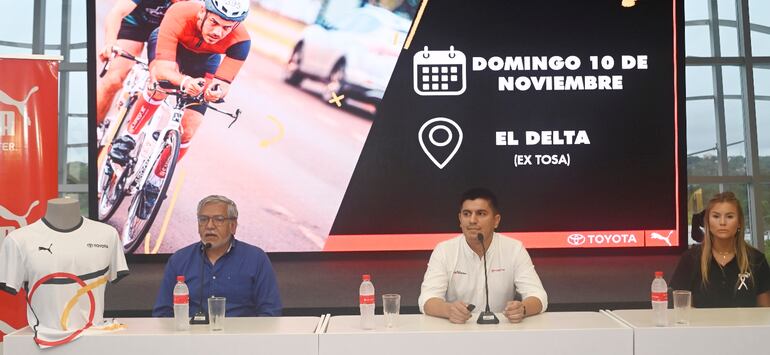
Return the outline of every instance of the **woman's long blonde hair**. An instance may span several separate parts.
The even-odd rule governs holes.
[[[735,257],[741,274],[746,274],[749,270],[749,250],[750,246],[746,243],[741,233],[745,230],[745,223],[743,211],[739,201],[732,192],[727,191],[713,196],[708,203],[704,213],[704,231],[705,229],[702,251],[700,260],[701,268],[701,276],[703,285],[707,285],[709,281],[709,273],[710,261],[713,257],[712,249],[713,245],[713,236],[709,229],[710,214],[715,205],[719,203],[731,203],[736,207],[739,225],[734,238]],[[753,275],[750,276],[753,281]]]

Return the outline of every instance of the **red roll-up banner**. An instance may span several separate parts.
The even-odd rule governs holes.
[[[59,61],[50,57],[27,56],[23,57],[0,57],[0,242],[15,229],[23,227],[36,221],[44,215],[47,200],[58,196],[57,172],[58,120],[58,83]],[[26,326],[26,309],[23,291],[14,296],[0,290],[0,342],[7,333]]]

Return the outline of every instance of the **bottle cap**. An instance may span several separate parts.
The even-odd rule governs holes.
[[[656,279],[657,277],[661,277],[662,279],[663,275],[663,272],[661,271],[656,271],[655,274]]]
[[[185,277],[183,275],[179,275],[178,277],[177,275],[177,281],[179,282],[183,282],[185,281]]]
[[[371,279],[369,274],[366,274],[362,275],[362,280],[365,281],[370,281],[370,279]]]

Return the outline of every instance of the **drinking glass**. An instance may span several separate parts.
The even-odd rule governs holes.
[[[224,325],[226,306],[226,297],[211,297],[208,299],[208,303],[210,326],[210,330],[215,331],[220,331],[224,329]]]
[[[673,294],[674,312],[675,324],[684,325],[689,324],[689,315],[691,307],[692,297],[691,292],[687,290],[674,290]]]
[[[382,296],[383,300],[383,311],[385,318],[387,327],[390,328],[394,327],[396,325],[398,316],[400,313],[400,300],[401,296],[398,294],[385,294]]]

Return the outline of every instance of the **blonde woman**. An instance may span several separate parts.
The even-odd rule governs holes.
[[[744,214],[739,202],[732,192],[725,192],[716,195],[709,201],[704,214],[704,239],[702,245],[695,245],[682,255],[670,283],[672,289],[691,290],[693,297],[693,306],[705,308],[714,307],[770,307],[770,267],[763,253],[747,244],[743,238],[744,224]]]

